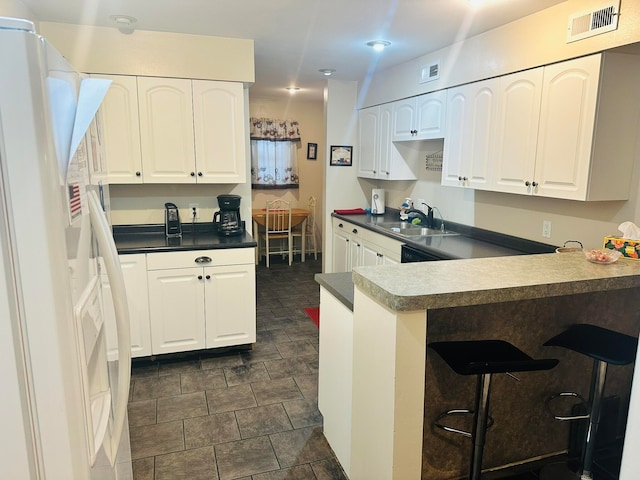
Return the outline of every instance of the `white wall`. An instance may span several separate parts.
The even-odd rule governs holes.
[[[357,159],[357,112],[355,108],[357,100],[357,83],[333,80],[329,80],[325,91],[325,95],[326,147],[323,161],[328,165],[329,159],[328,151],[331,145],[355,146],[353,154]],[[323,227],[324,244],[323,249],[323,272],[331,272],[332,241],[331,230],[331,213],[336,209],[364,208],[367,204],[365,195],[362,189],[358,187],[357,168],[354,161],[354,165],[350,167],[340,166],[327,166],[324,177],[325,193],[325,205]]]
[[[569,15],[602,6],[602,0],[568,0],[557,5],[471,38],[375,74],[364,90],[359,92],[360,107],[370,106],[474,81],[530,68],[633,43],[640,42],[640,2],[636,0],[621,0],[619,23],[617,30],[571,43],[565,43]],[[439,80],[422,84],[418,81],[421,66],[438,60],[442,68]]]
[[[37,19],[33,13],[23,4],[17,0],[0,0],[0,16],[19,18],[27,19],[33,21],[36,26],[36,30],[38,28]]]
[[[47,22],[41,22],[41,33],[62,53],[77,70],[90,73],[134,75],[233,81],[244,82],[247,86],[254,82],[254,41],[249,39],[231,38],[138,30],[130,34],[122,34],[116,28],[98,27]]]

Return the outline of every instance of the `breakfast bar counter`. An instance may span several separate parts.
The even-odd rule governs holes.
[[[484,467],[494,468],[566,450],[568,431],[567,422],[557,422],[543,411],[544,398],[559,391],[588,391],[590,365],[556,348],[543,346],[544,341],[573,323],[590,323],[609,327],[637,337],[640,326],[640,261],[623,258],[610,265],[589,263],[582,252],[575,252],[390,265],[354,268],[351,440],[347,472],[351,480],[382,479],[406,480],[455,478],[465,474],[470,448],[467,438],[456,439],[433,430],[431,423],[438,413],[449,408],[460,408],[473,401],[473,386],[446,369],[442,361],[426,351],[429,342],[442,340],[482,338],[500,338],[511,342],[535,358],[552,357],[560,359],[560,365],[549,372],[525,372],[517,384],[504,375],[495,382],[493,395],[496,423],[487,438]],[[629,405],[628,418],[640,419],[640,376],[631,365],[614,371],[608,387],[610,394],[620,396],[623,410]],[[638,461],[626,455],[622,470],[640,472]],[[624,445],[639,445],[638,432],[628,429]]]

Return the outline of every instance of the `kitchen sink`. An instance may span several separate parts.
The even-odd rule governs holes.
[[[429,228],[421,225],[415,225],[408,222],[380,222],[382,223],[371,224],[383,229],[409,237],[424,236],[447,235],[458,235],[458,233],[452,231]]]

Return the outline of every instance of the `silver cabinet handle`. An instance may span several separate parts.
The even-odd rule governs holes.
[[[210,257],[206,256],[200,256],[195,259],[195,262],[200,264],[205,263],[211,263],[212,261],[212,259]]]

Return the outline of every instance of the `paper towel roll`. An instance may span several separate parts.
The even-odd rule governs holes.
[[[384,189],[372,189],[371,211],[372,215],[381,215],[385,213],[385,193]]]

